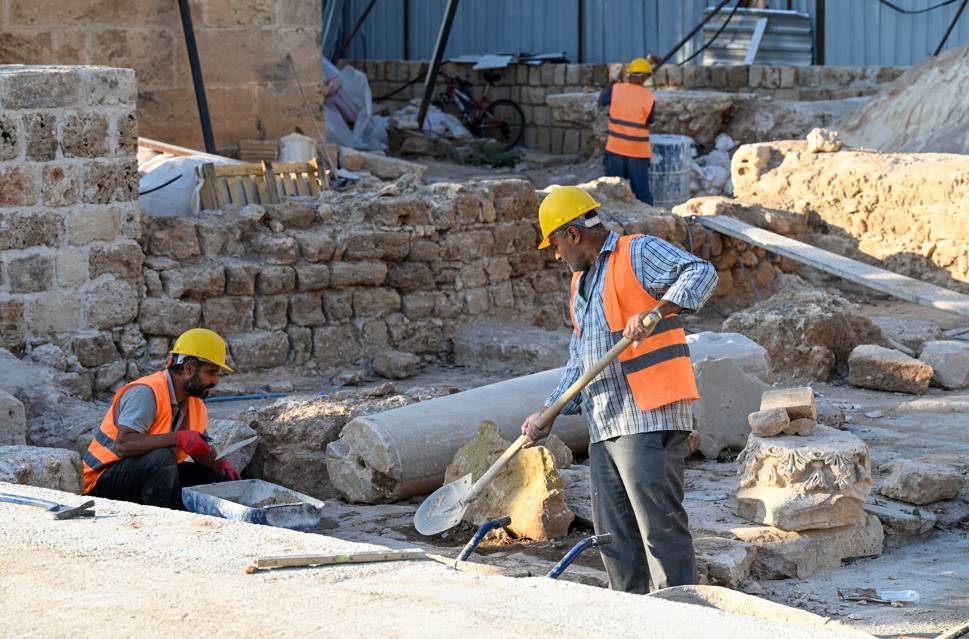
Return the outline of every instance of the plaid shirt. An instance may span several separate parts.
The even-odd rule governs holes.
[[[648,411],[639,410],[618,360],[612,363],[563,409],[562,414],[585,412],[590,427],[590,444],[619,436],[664,430],[692,430],[692,411],[690,401],[682,400]],[[648,293],[655,299],[668,301],[693,311],[697,310],[710,298],[717,281],[716,271],[711,264],[661,239],[651,236],[643,236],[632,241],[630,249],[634,271]],[[616,342],[606,319],[603,302],[604,270],[619,238],[616,233],[610,233],[593,265],[583,273],[578,290],[589,289],[587,302],[581,294],[576,293],[573,311],[581,333],[572,335],[569,360],[561,382],[546,400],[545,405],[550,406],[577,380],[585,369],[604,356]]]

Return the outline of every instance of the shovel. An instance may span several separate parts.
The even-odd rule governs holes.
[[[428,536],[441,533],[460,523],[468,506],[491,482],[501,471],[507,463],[528,441],[527,435],[521,435],[477,481],[472,483],[472,475],[468,474],[438,489],[425,499],[415,514],[414,521],[415,528],[420,534]],[[568,402],[574,397],[622,353],[633,341],[623,337],[598,361],[567,389],[555,403],[544,410],[538,421],[538,427],[543,428],[555,419]],[[648,315],[643,324],[650,334],[658,323],[654,315]]]

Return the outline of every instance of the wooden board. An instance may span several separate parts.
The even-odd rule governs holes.
[[[358,563],[364,563],[425,559],[425,551],[417,549],[407,550],[366,551],[354,553],[330,555],[298,555],[263,557],[257,558],[253,565],[258,569],[288,567]]]
[[[969,296],[848,258],[751,225],[728,216],[697,216],[695,221],[704,227],[760,247],[768,251],[907,301],[969,317]]]

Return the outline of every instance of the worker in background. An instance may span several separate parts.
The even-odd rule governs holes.
[[[605,151],[603,163],[605,175],[629,179],[631,190],[638,199],[652,206],[653,200],[649,183],[651,150],[648,127],[653,121],[655,98],[652,92],[643,86],[652,73],[652,64],[644,58],[636,58],[629,63],[626,70],[626,82],[610,84],[600,95],[599,102],[602,107],[609,107],[609,118]]]
[[[118,390],[109,409],[83,457],[83,494],[182,510],[181,487],[241,478],[238,472],[227,460],[216,461],[205,434],[208,421],[204,399],[217,384],[223,372],[233,372],[226,364],[226,346],[222,337],[209,329],[195,328],[185,332],[176,341],[167,361],[167,369],[139,378]]]
[[[695,557],[682,499],[687,440],[692,428],[691,402],[699,398],[680,313],[699,309],[708,300],[718,280],[714,266],[659,238],[643,235],[621,236],[605,228],[597,215],[598,202],[575,185],[554,189],[540,204],[539,219],[543,239],[538,248],[554,248],[556,259],[565,262],[572,273],[570,308],[573,326],[568,363],[561,382],[545,401],[547,408],[624,335],[635,342],[564,408],[563,414],[585,413],[590,431],[589,463],[591,472],[593,516],[596,534],[612,533],[614,542],[599,549],[613,589],[634,593],[648,593],[650,578],[656,589],[695,583]],[[552,424],[541,430],[536,426],[544,408],[529,416],[521,427],[532,443],[549,435]],[[643,328],[643,320],[651,315],[660,322],[649,336]]]

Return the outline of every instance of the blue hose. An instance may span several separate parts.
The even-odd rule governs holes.
[[[273,393],[257,393],[226,396],[209,397],[204,400],[207,403],[226,402],[244,400],[268,399],[284,397],[288,396],[288,393],[277,392]]]
[[[459,561],[465,561],[473,552],[487,534],[492,530],[496,528],[505,527],[511,524],[511,519],[508,515],[488,521],[479,527],[475,534],[462,550],[456,559]]]
[[[556,579],[565,571],[578,555],[582,553],[587,547],[598,547],[603,545],[607,545],[612,542],[612,533],[603,533],[605,534],[591,536],[582,540],[572,547],[569,551],[555,566],[547,575],[547,578]]]

